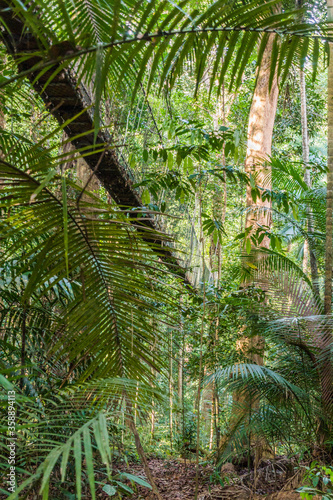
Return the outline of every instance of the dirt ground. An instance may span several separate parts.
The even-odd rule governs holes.
[[[225,464],[222,468],[220,475],[215,475],[211,466],[200,466],[199,473],[199,479],[198,500],[218,499],[223,500],[233,499],[242,500],[300,500],[300,495],[295,490],[299,483],[298,472],[295,473],[287,460],[282,459],[274,462],[267,461],[261,464],[255,476],[253,471],[236,467],[231,464]],[[163,500],[191,500],[195,499],[196,471],[195,463],[186,461],[186,463],[176,460],[151,459],[149,465]],[[131,464],[127,467],[124,463],[118,466],[118,471],[129,472],[146,478],[141,464]],[[131,500],[153,500],[153,495],[146,488],[139,486],[135,495],[131,496]],[[102,493],[99,498],[111,498]]]

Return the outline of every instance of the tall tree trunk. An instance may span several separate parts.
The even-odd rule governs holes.
[[[330,61],[328,72],[328,101],[327,105],[328,109],[328,158],[327,189],[326,223],[325,268],[325,289],[324,302],[325,314],[331,314],[332,294],[332,276],[333,230],[333,64],[332,60],[333,54],[333,42],[329,43]],[[333,19],[333,0],[327,0],[328,14],[328,18],[331,22]]]
[[[269,90],[269,86],[271,59],[274,35],[271,35],[267,43],[264,53],[254,93],[249,117],[247,151],[245,163],[245,168],[246,172],[254,177],[257,184],[261,186],[265,183],[265,188],[271,189],[271,169],[265,162],[265,158],[271,155],[272,136],[277,106],[278,96],[278,83],[275,75],[273,79],[271,90]],[[270,212],[271,204],[269,201],[260,199],[253,203],[251,192],[251,186],[247,186],[246,199],[246,207],[253,209],[248,212],[246,220],[246,227],[253,225],[254,230],[260,225],[271,226],[271,216]],[[269,238],[264,238],[262,244],[263,247],[269,248]]]
[[[201,388],[203,377],[202,368],[203,370],[203,338],[205,321],[206,301],[206,284],[204,280],[203,285],[203,306],[201,322],[200,337],[200,351],[199,366],[198,389],[196,402],[197,416],[197,428],[196,451],[196,465],[195,488],[195,500],[197,500],[198,496],[199,486],[199,458],[200,436],[200,408],[201,392]],[[202,220],[202,187],[200,183],[199,200],[199,208],[200,230],[200,238],[202,253],[202,265],[203,271],[205,264],[205,245]]]
[[[276,76],[274,76],[271,89],[269,89],[269,83],[271,68],[271,58],[274,36],[271,35],[266,46],[258,76],[257,83],[254,93],[249,117],[247,151],[245,163],[245,169],[248,174],[253,176],[257,184],[271,190],[271,169],[265,160],[271,155],[272,137],[277,105],[279,90]],[[265,226],[269,228],[271,225],[271,202],[267,200],[264,201],[260,198],[253,202],[251,191],[251,186],[247,186],[246,195],[246,205],[248,209],[245,227],[253,226],[253,231],[261,226]],[[251,343],[253,348],[262,344],[262,340],[257,336]],[[269,248],[269,238],[265,236],[260,246],[265,248]],[[256,354],[254,361],[260,364],[264,363],[262,357]],[[245,344],[247,346],[247,338]]]
[[[171,329],[170,338],[169,359],[169,403],[170,407],[169,412],[169,419],[170,439],[170,445],[171,451],[173,448],[173,336],[172,331]]]
[[[182,295],[180,295],[179,303],[180,307],[179,331],[179,339],[178,372],[178,398],[180,407],[183,409],[184,402],[183,399],[183,366],[184,358],[183,360],[184,355],[183,350],[183,331],[182,308]],[[181,434],[182,424],[182,416],[179,420],[178,430]]]
[[[270,90],[269,86],[271,61],[274,35],[270,35],[264,51],[250,110],[248,126],[248,134],[247,151],[245,163],[245,171],[253,176],[257,185],[261,186],[265,183],[264,188],[271,189],[271,169],[264,160],[271,155],[272,136],[277,106],[279,90],[276,75],[273,79]],[[245,224],[246,228],[253,226],[254,231],[260,226],[271,226],[271,202],[258,199],[253,203],[250,185],[246,191],[246,204],[248,211]],[[235,394],[235,400],[243,409],[234,412],[229,423],[228,431],[221,439],[218,451],[218,457],[224,451],[231,437],[245,417],[250,405],[241,394]],[[237,343],[237,348],[253,361],[258,364],[263,364],[263,358],[260,353],[263,349],[263,339],[258,336],[248,339],[242,333]],[[269,238],[265,237],[260,245],[265,248],[269,248]],[[263,453],[259,445],[256,460]]]
[[[330,319],[332,312],[332,283],[333,227],[333,43],[329,42],[330,61],[328,71],[328,159],[326,213],[326,233],[325,256],[325,280],[324,303],[324,311],[328,318],[327,324],[321,340],[321,350],[324,355],[321,361],[321,367],[320,371],[324,421],[319,438],[321,442],[325,441],[329,435],[332,429],[333,390],[333,370],[331,356],[332,335],[331,328]],[[333,0],[327,0],[328,16],[328,21],[333,22]]]
[[[273,129],[277,107],[279,91],[277,77],[275,73],[270,89],[271,61],[274,35],[270,35],[264,53],[251,106],[249,118],[247,151],[245,163],[245,169],[247,173],[252,175],[257,185],[268,189],[272,189],[271,178],[271,168],[265,161],[271,154]],[[271,227],[271,202],[260,198],[253,202],[250,185],[247,185],[246,202],[248,210],[246,220],[246,228],[253,226],[254,231],[261,226]],[[249,357],[251,361],[259,365],[263,365],[264,338],[256,335],[250,339],[245,339],[244,347],[239,343],[245,355]],[[252,436],[256,443],[255,449],[256,451],[255,464],[257,464],[264,453],[264,444],[261,438],[257,436]],[[264,237],[261,244],[262,248],[269,248],[269,237]],[[252,405],[259,406],[259,400],[249,401],[250,412]]]

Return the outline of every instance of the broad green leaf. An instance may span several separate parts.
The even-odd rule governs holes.
[[[151,485],[145,480],[140,477],[129,473],[123,472],[120,474],[121,478],[125,478],[131,481],[137,482],[136,483],[146,487],[147,488],[152,489]]]
[[[117,492],[117,491],[116,487],[108,484],[106,484],[103,488],[103,490],[107,495],[112,496],[116,494]]]
[[[30,197],[30,201],[31,203],[34,202],[38,195],[42,190],[50,181],[56,174],[58,172],[54,169],[52,169],[46,176],[44,180],[42,181],[38,187],[33,193]]]

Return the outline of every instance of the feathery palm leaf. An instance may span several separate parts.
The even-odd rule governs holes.
[[[149,89],[161,66],[160,86],[167,81],[172,85],[191,54],[195,55],[196,79],[200,81],[213,46],[217,56],[211,76],[211,85],[218,79],[220,89],[229,67],[235,83],[239,85],[247,63],[259,42],[259,64],[270,33],[280,40],[276,45],[276,57],[272,59],[272,73],[278,60],[278,72],[283,82],[296,55],[304,65],[304,59],[312,53],[316,63],[318,56],[318,36],[327,36],[326,27],[308,23],[299,24],[299,10],[273,13],[279,2],[275,0],[263,3],[257,0],[241,6],[235,3],[217,1],[206,9],[188,10],[188,1],[182,2],[178,5],[167,1],[156,4],[130,1],[120,2],[116,0],[109,2],[93,0],[55,1],[51,5],[40,0],[25,4],[15,0],[9,5],[23,21],[27,29],[32,32],[39,44],[37,56],[43,58],[35,64],[34,73],[40,75],[57,62],[67,65],[72,61],[79,80],[83,79],[87,85],[95,85],[95,105],[99,106],[103,89],[109,86],[115,89],[124,83],[128,84],[134,80],[133,97],[141,83],[149,61]],[[10,17],[6,8],[6,2],[2,2],[4,25],[10,31]],[[22,61],[31,55],[21,54]],[[219,61],[225,51],[222,67]],[[316,43],[312,42],[311,36],[315,36]]]

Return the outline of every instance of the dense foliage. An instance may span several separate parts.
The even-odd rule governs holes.
[[[117,471],[117,464],[153,457],[193,457],[213,464],[217,472],[227,460],[256,467],[261,459],[296,455],[298,462],[312,456],[315,460],[305,471],[303,496],[320,492],[332,499],[329,487],[333,442],[330,368],[332,318],[324,306],[327,174],[326,77],[329,25],[325,24],[323,4],[311,2],[300,9],[282,2],[155,2],[63,0],[23,2],[0,1],[2,28],[0,79],[0,310],[1,464],[3,498],[96,498],[96,491],[107,497],[133,495],[138,485],[155,489],[150,478]],[[279,80],[279,91],[271,154],[266,157],[264,180],[244,167],[248,154],[248,126],[252,97],[260,78],[259,68],[273,36],[269,73],[269,90]],[[71,111],[48,108],[48,87],[64,69],[91,101],[87,111],[94,129],[78,131],[70,138],[67,131],[78,119],[74,97]],[[118,206],[98,173],[107,150],[119,158],[129,186],[136,194],[139,206]],[[18,17],[29,34],[32,49],[17,53],[9,19]],[[304,130],[300,71],[305,74],[308,129]],[[251,216],[269,211],[270,224],[248,224]],[[15,481],[11,484],[11,437],[15,438]],[[304,133],[309,139],[309,160],[304,161]],[[98,141],[100,131],[108,130],[108,145]],[[88,159],[92,154],[101,156],[93,169]],[[175,260],[166,259],[165,249],[172,250]],[[93,135],[93,147],[83,141]]]

